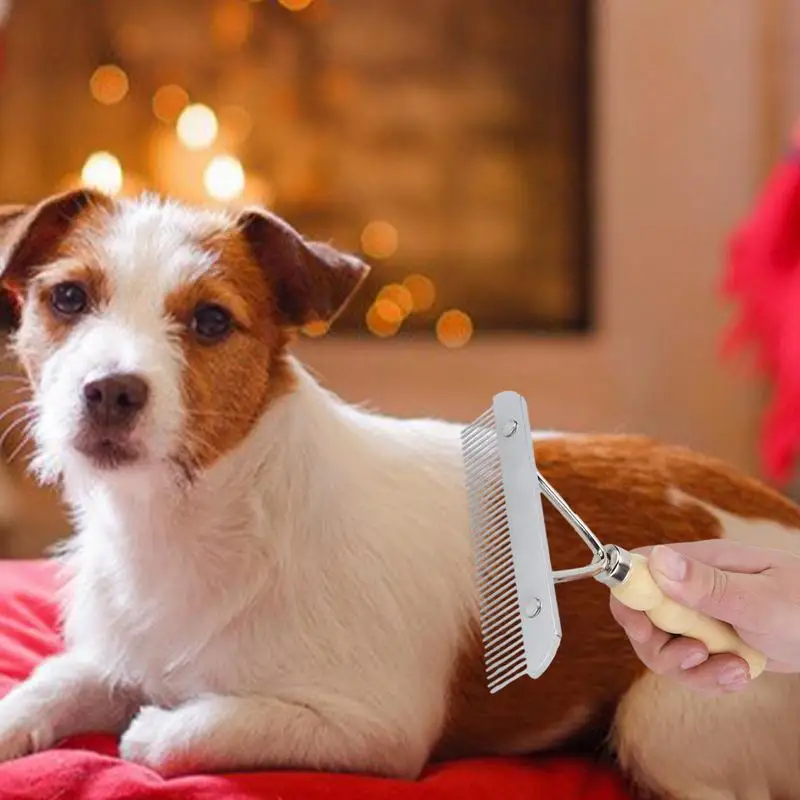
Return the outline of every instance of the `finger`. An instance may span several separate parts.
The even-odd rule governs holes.
[[[670,548],[690,558],[725,571],[744,573],[759,573],[784,563],[787,556],[784,551],[747,545],[723,539],[713,539],[695,542],[673,543],[669,544]],[[647,548],[651,553],[658,548]]]
[[[660,674],[662,670],[659,659],[659,655],[664,647],[673,637],[653,626],[649,619],[645,619],[649,627],[649,635],[642,641],[637,640],[635,632],[632,636],[625,624],[620,623],[627,635],[634,653],[647,668]],[[621,618],[626,621],[630,610],[622,606],[621,610],[613,609],[611,614],[620,613]],[[641,612],[632,612],[636,614]]]
[[[735,656],[727,654],[720,654],[712,656],[698,666],[684,671],[678,676],[682,684],[695,691],[706,693],[727,693],[739,691],[747,686],[749,682],[749,676],[746,662]]]
[[[775,597],[767,577],[756,574],[745,574],[726,571],[686,556],[671,547],[660,546],[653,549],[649,561],[650,570],[653,578],[665,594],[680,603],[712,617],[729,623],[737,628],[753,631],[763,627],[764,621],[773,618]]]
[[[645,643],[650,639],[656,628],[644,612],[633,610],[618,601],[615,597],[611,596],[610,603],[610,610],[615,621],[620,625],[631,640],[637,643]]]
[[[685,637],[667,637],[660,642],[660,646],[656,647],[648,643],[651,652],[647,654],[648,667],[657,674],[683,678],[683,673],[697,668],[709,659],[708,650],[702,642]]]

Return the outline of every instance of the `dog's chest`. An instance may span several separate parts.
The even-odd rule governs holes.
[[[67,615],[67,635],[73,645],[87,651],[93,663],[103,664],[110,678],[142,691],[149,701],[168,706],[205,692],[224,692],[245,687],[253,679],[264,680],[264,665],[269,663],[270,644],[265,636],[270,610],[263,597],[259,597],[259,609],[265,625],[248,624],[244,600],[247,589],[240,584],[231,588],[205,582],[186,565],[174,564],[169,568],[162,564],[143,579],[136,580],[124,570],[110,571],[95,568],[82,570],[75,583]]]

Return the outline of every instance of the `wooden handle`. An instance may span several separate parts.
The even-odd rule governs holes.
[[[748,662],[751,679],[757,677],[765,668],[767,659],[764,655],[745,643],[731,626],[681,605],[665,595],[652,578],[645,557],[639,554],[632,554],[631,572],[625,582],[610,591],[620,602],[632,609],[644,611],[654,624],[663,631],[696,639],[703,642],[711,654],[733,653]]]

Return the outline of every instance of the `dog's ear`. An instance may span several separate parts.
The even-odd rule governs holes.
[[[94,190],[80,189],[53,196],[34,206],[0,206],[0,279],[5,287],[17,294],[23,289],[34,270],[52,258],[55,250],[74,224],[80,214],[89,207],[110,208],[113,202],[108,196]]]
[[[314,321],[332,322],[344,308],[370,271],[369,266],[354,256],[343,253],[324,243],[306,241],[285,221],[265,210],[258,208],[249,208],[242,211],[238,219],[240,229],[269,281],[276,296],[276,305],[282,324],[292,327],[300,327]]]

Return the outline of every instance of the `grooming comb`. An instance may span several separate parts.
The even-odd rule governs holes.
[[[554,660],[562,637],[555,584],[591,577],[609,587],[612,594],[626,606],[645,612],[657,628],[703,641],[710,653],[733,652],[748,662],[752,679],[764,671],[766,657],[743,642],[731,626],[684,607],[664,595],[649,573],[646,559],[613,544],[604,545],[537,469],[526,401],[518,393],[507,391],[494,396],[492,407],[463,430],[461,437],[480,612],[486,676],[490,692],[496,693],[523,675],[538,679]],[[592,560],[585,566],[552,571],[541,498],[543,494],[591,550]]]

